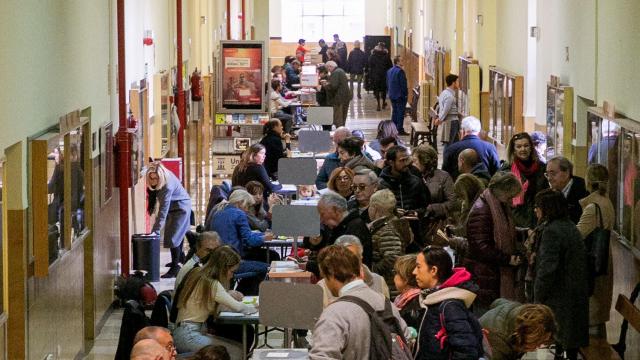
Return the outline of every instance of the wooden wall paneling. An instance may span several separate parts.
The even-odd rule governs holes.
[[[48,176],[47,171],[48,141],[44,139],[30,141],[31,167],[30,174],[32,223],[34,267],[34,275],[37,277],[44,277],[48,275],[49,261],[48,230]]]
[[[64,176],[64,189],[63,212],[65,221],[64,224],[62,244],[62,248],[69,250],[72,242],[71,235],[71,185],[71,176]],[[70,136],[68,133],[64,135],[64,162],[63,166],[64,170],[64,174],[71,174],[71,158],[69,148],[70,150]]]
[[[26,332],[27,312],[26,301],[27,297],[26,280],[27,273],[26,254],[26,210],[22,209],[7,209],[7,231],[8,235],[7,242],[8,262],[7,266],[8,272],[8,284],[7,288],[9,288],[7,310],[8,315],[7,328],[7,353],[9,359],[26,359]],[[10,181],[5,185],[17,191],[21,184],[17,184]]]
[[[83,125],[84,165],[84,181],[85,191],[84,208],[86,227],[88,232],[83,242],[84,249],[83,284],[83,305],[82,309],[83,325],[84,332],[83,351],[89,350],[95,337],[95,319],[94,315],[95,301],[94,274],[94,216],[95,204],[99,205],[100,201],[95,201],[99,197],[99,191],[95,191],[94,185],[93,174],[94,162],[91,156],[91,108],[83,110],[82,116],[90,119]]]

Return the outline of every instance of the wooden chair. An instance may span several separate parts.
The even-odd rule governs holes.
[[[412,89],[411,94],[412,92],[412,97],[410,101],[407,105],[405,111],[405,117],[410,116],[412,122],[416,122],[418,118],[418,109],[420,94],[420,88],[421,87],[417,86]]]
[[[622,315],[624,319],[621,326],[620,341],[616,344],[611,345],[604,339],[590,337],[590,342],[588,347],[581,348],[580,351],[584,359],[611,360],[625,359],[624,355],[626,350],[626,337],[629,324],[636,330],[640,332],[640,310],[634,304],[640,292],[640,283],[638,283],[632,292],[630,299],[619,293],[615,307],[616,311]]]
[[[427,116],[423,116],[423,121],[419,121],[416,116],[416,120],[411,123],[410,145],[415,146],[427,142],[437,151],[437,126],[433,125],[433,119],[428,114],[424,114]]]

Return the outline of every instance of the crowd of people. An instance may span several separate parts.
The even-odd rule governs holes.
[[[572,163],[561,155],[546,159],[539,146],[542,134],[516,133],[510,140],[502,160],[495,146],[481,137],[481,122],[475,117],[460,118],[456,105],[457,77],[449,74],[434,122],[445,127],[442,166],[438,168],[438,151],[427,143],[411,148],[402,141],[404,118],[380,121],[375,138],[367,140],[362,130],[345,128],[346,111],[334,110],[334,151],[328,154],[318,171],[315,184],[298,186],[297,198],[316,198],[321,227],[318,236],[305,238],[300,253],[288,254],[302,260],[305,269],[313,274],[312,281],[322,287],[324,310],[311,333],[310,359],[366,359],[385,344],[405,344],[414,359],[516,359],[543,346],[554,346],[556,358],[577,359],[578,348],[588,345],[589,335],[605,337],[604,324],[608,321],[612,295],[612,270],[593,274],[584,242],[599,228],[612,229],[615,217],[612,202],[607,194],[609,175],[606,166],[590,164],[585,179],[574,175]],[[233,172],[231,187],[218,186],[212,193],[203,230],[190,259],[182,262],[179,235],[184,226],[183,208],[188,205],[170,175],[159,166],[146,175],[150,190],[158,192],[159,211],[154,231],[165,222],[165,246],[172,248],[171,272],[178,276],[174,300],[177,313],[173,335],[177,352],[195,353],[222,344],[234,360],[242,351],[240,328],[215,323],[217,314],[223,309],[250,314],[258,309],[241,301],[243,295],[255,295],[269,268],[268,260],[278,260],[283,255],[262,247],[275,236],[270,232],[272,207],[285,201],[278,193],[278,160],[291,154],[290,118],[283,111],[282,88],[295,84],[297,70],[309,51],[301,38],[295,56],[281,69],[274,68],[272,118],[264,127],[264,139],[248,148]],[[350,73],[360,95],[359,67],[368,63],[370,73],[380,69],[380,76],[371,78],[378,109],[386,107],[386,90],[396,115],[406,93],[396,93],[389,83],[402,84],[401,59],[396,58],[392,67],[388,53],[380,43],[368,57],[356,46],[348,56],[345,45],[336,34],[332,48],[319,41],[325,65],[318,70],[328,76],[317,93],[336,109],[351,99],[346,73]],[[389,325],[386,334],[394,335],[394,342],[385,342],[375,317]]]

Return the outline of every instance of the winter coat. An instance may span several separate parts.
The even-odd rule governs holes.
[[[166,181],[165,186],[157,191],[157,202],[159,207],[154,224],[152,228],[152,232],[159,234],[160,230],[164,228],[163,244],[165,248],[178,247],[183,240],[185,233],[189,230],[190,222],[190,216],[192,209],[190,196],[181,184],[177,177],[170,171],[165,171],[166,177]]]
[[[321,87],[326,90],[327,96],[327,100],[328,104],[332,106],[348,104],[352,97],[351,91],[348,85],[348,80],[345,71],[340,68],[336,68],[330,75],[326,84]]]
[[[602,223],[605,229],[613,230],[615,222],[615,213],[613,205],[609,197],[603,196],[596,192],[594,192],[580,201],[583,212],[577,227],[583,238],[586,238],[595,228],[600,226],[600,217],[596,215],[596,203],[600,207],[602,218]],[[609,320],[613,294],[613,269],[612,250],[610,246],[609,253],[609,265],[607,274],[595,278],[595,283],[593,295],[589,299],[589,325],[592,326],[605,323]]]
[[[427,208],[427,213],[438,219],[445,219],[456,206],[456,198],[453,187],[453,182],[451,176],[446,172],[439,169],[435,169],[432,175],[424,178],[425,183],[428,189],[429,189],[431,202]]]
[[[393,280],[394,276],[393,270],[396,259],[404,254],[404,249],[411,241],[412,233],[408,221],[392,216],[374,220],[370,226],[370,230],[372,238],[372,270],[377,273],[383,276],[390,290],[392,298],[398,294]]]
[[[491,175],[488,170],[486,166],[483,162],[480,162],[474,166],[471,171],[471,174],[475,176],[484,184],[485,188],[487,187],[489,182],[491,178]]]
[[[583,178],[575,176],[572,176],[573,183],[566,198],[568,206],[569,213],[569,217],[574,224],[577,224],[582,214],[582,208],[580,205],[579,201],[589,195],[588,191],[586,189],[585,182]]]
[[[459,174],[458,167],[458,156],[460,152],[468,148],[474,149],[483,163],[487,166],[488,171],[491,176],[499,169],[499,159],[495,145],[481,139],[476,135],[467,135],[459,141],[450,145],[444,150],[443,157],[442,169],[450,174],[454,180],[456,179]]]
[[[407,326],[412,327],[417,330],[420,326],[420,323],[424,315],[425,310],[420,304],[420,296],[416,296],[411,300],[403,307],[399,310],[400,314],[407,324]]]
[[[387,91],[386,75],[388,70],[393,66],[391,60],[389,53],[385,50],[378,50],[374,49],[369,59],[368,66],[368,76],[370,80],[370,84],[373,91]]]
[[[377,171],[378,169],[373,162],[363,155],[358,155],[353,158],[347,161],[344,166],[356,171],[363,169],[367,169]]]
[[[406,101],[408,97],[408,91],[407,78],[405,72],[401,67],[396,65],[387,71],[387,78],[388,96],[390,100],[395,101]]]
[[[524,195],[524,204],[517,206],[512,209],[513,218],[516,226],[520,227],[534,229],[537,225],[537,218],[534,212],[534,199],[536,194],[540,191],[548,188],[549,186],[548,182],[544,175],[546,168],[546,164],[539,162],[537,171],[529,177],[526,177],[522,172],[519,180],[523,185],[527,180],[529,183],[528,188]],[[504,163],[501,170],[511,172],[512,165],[508,163]]]
[[[273,192],[281,189],[283,185],[272,183],[270,179],[264,166],[254,163],[250,163],[242,172],[234,170],[232,177],[232,186],[246,186],[247,183],[251,181],[258,181],[263,185],[264,189],[264,194],[265,198]]]
[[[583,239],[576,227],[569,219],[557,219],[544,224],[535,259],[535,276],[533,289],[534,302],[549,306],[554,312],[558,326],[557,341],[568,349],[576,348],[588,345],[589,336],[588,332],[589,318],[589,312],[586,253]]]
[[[460,360],[464,359],[477,360],[483,355],[482,344],[482,330],[477,320],[469,309],[476,297],[477,286],[470,281],[471,275],[463,268],[455,268],[452,276],[437,288],[420,296],[422,306],[427,309],[422,319],[419,331],[417,352],[415,360]],[[447,336],[441,350],[441,341],[435,336],[442,329],[441,318],[443,314],[443,321]]]
[[[430,203],[430,193],[422,179],[408,172],[402,175],[400,179],[398,179],[392,176],[390,167],[386,166],[379,175],[379,190],[384,189],[389,189],[394,193],[397,203],[397,207],[406,210],[414,210],[425,209]]]
[[[354,48],[349,54],[347,61],[347,72],[351,74],[364,74],[364,69],[367,64],[367,57],[363,51],[359,48]]]
[[[287,80],[287,87],[292,89],[292,85],[296,84],[300,84],[300,76],[298,72],[292,67],[294,66],[288,65],[290,66],[285,66],[285,72]]]
[[[309,359],[314,360],[338,359],[349,360],[369,360],[371,328],[370,319],[361,307],[354,303],[343,301],[336,301],[325,309],[322,313],[313,330],[313,346],[309,352]],[[383,310],[387,300],[380,294],[371,289],[365,283],[361,282],[346,291],[341,291],[341,296],[354,296],[362,299],[368,303],[377,311]],[[393,313],[406,337],[408,334],[405,322],[400,316],[396,308],[392,306]]]
[[[320,54],[322,57],[322,62],[325,63],[328,61],[328,57],[327,52],[329,50],[329,46],[327,45],[325,45],[321,47],[321,49],[318,54]]]
[[[468,217],[466,235],[467,233],[468,249],[467,254],[463,262],[468,271],[472,273],[479,287],[477,303],[481,308],[488,308],[491,303],[496,299],[500,297],[500,267],[509,266],[510,259],[512,254],[507,254],[498,249],[494,239],[493,220],[492,214],[489,205],[482,194],[480,195],[472,207]]]
[[[315,245],[310,243],[308,238],[304,238],[304,248],[311,250],[307,266],[307,270],[319,276],[319,270],[317,266],[317,255],[322,248],[334,244],[337,238],[342,235],[354,235],[359,239],[363,247],[363,263],[368,266],[371,266],[372,260],[372,251],[371,236],[368,228],[362,220],[358,211],[351,211],[335,228],[331,229],[321,225],[321,241]]]
[[[278,162],[280,158],[286,158],[287,156],[286,148],[283,145],[282,138],[277,133],[273,132],[269,132],[261,139],[260,143],[265,146],[266,154],[264,164],[263,164],[266,170],[269,177],[274,178],[278,170]]]
[[[264,236],[262,233],[252,232],[245,212],[234,205],[229,204],[224,208],[213,215],[211,221],[205,225],[205,231],[216,231],[220,237],[222,244],[232,246],[242,258],[246,248],[260,247],[264,241]]]
[[[524,354],[515,350],[512,335],[515,330],[515,325],[516,319],[522,309],[522,304],[505,299],[498,299],[491,304],[491,309],[482,316],[479,321],[483,329],[488,330],[487,339],[489,342],[492,352],[491,360],[514,360],[521,359]]]
[[[371,271],[366,265],[362,265],[362,279],[369,288],[382,295],[387,299],[390,299],[390,292],[388,287],[383,277],[380,275]],[[327,286],[324,278],[317,283],[323,290],[323,306],[325,308],[339,298],[334,296],[333,295]]]
[[[340,166],[340,160],[337,153],[331,153],[325,157],[323,164],[318,172],[315,184],[317,189],[320,190],[327,188],[327,184],[331,174],[336,168]]]

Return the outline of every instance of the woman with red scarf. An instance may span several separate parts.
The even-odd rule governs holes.
[[[507,148],[507,162],[503,165],[501,170],[513,173],[521,182],[523,191],[513,199],[512,204],[513,208],[512,213],[515,226],[532,229],[536,227],[537,221],[534,211],[534,197],[540,191],[549,187],[549,185],[544,175],[546,168],[545,164],[540,160],[534,146],[531,137],[527,132],[515,134],[511,139]]]

